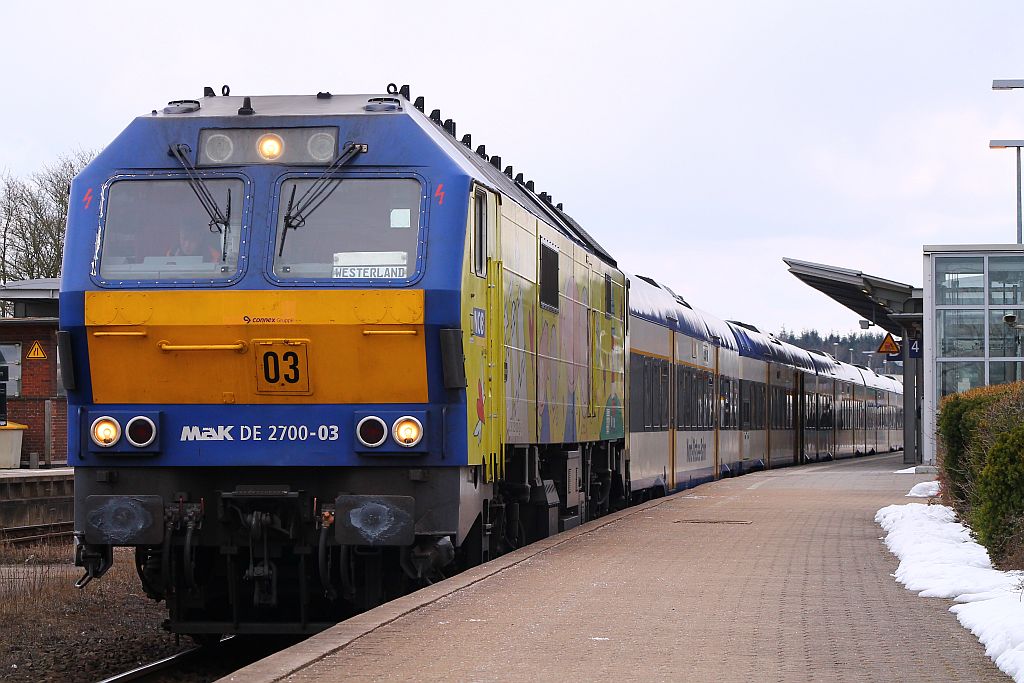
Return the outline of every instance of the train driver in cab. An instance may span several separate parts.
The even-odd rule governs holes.
[[[180,226],[177,244],[167,251],[167,256],[201,256],[204,262],[219,262],[222,256],[220,246],[219,234],[206,227],[197,228],[185,226]]]

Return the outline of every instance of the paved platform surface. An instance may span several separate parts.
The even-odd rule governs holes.
[[[0,469],[0,480],[42,479],[51,478],[72,478],[74,473],[74,468],[70,467],[56,467],[48,469]]]
[[[934,478],[931,474],[893,474],[904,467],[900,453],[761,473],[713,483],[613,515],[528,547],[359,616],[223,679],[237,681],[427,680],[432,681],[589,680],[744,681],[1005,681],[976,640],[948,611],[949,600],[920,598],[895,582],[896,559],[884,548],[873,514],[883,505],[921,501],[903,497],[914,484]]]

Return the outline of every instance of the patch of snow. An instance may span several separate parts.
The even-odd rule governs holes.
[[[905,497],[914,497],[929,498],[937,496],[939,493],[939,481],[932,481],[930,482],[921,482],[912,487],[912,488]]]
[[[912,466],[902,470],[895,471],[894,474],[912,474],[916,473],[916,466]]]
[[[1024,572],[1005,572],[994,569],[986,550],[972,540],[970,530],[958,522],[952,509],[946,506],[913,503],[904,505],[892,505],[878,510],[874,520],[886,531],[885,545],[901,561],[894,577],[907,588],[924,597],[952,598],[957,604],[950,608],[964,627],[970,630],[986,648],[986,653],[1000,669],[1020,683],[1024,683],[1024,603],[1022,599],[1022,583]]]

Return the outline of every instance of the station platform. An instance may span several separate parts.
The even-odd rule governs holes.
[[[0,536],[5,529],[36,527],[44,525],[65,525],[73,522],[73,501],[74,469],[70,467],[44,469],[0,469]]]
[[[899,564],[884,545],[873,515],[884,505],[922,501],[904,497],[913,484],[934,479],[934,474],[895,474],[904,467],[899,453],[764,472],[719,481],[622,511],[522,549],[363,614],[222,679],[236,682],[365,680],[496,681],[512,680],[805,681],[1007,681],[985,654],[983,648],[949,611],[950,600],[921,598],[898,585],[891,575]]]

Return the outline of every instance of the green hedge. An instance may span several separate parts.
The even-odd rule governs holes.
[[[994,560],[1003,559],[1010,545],[1018,545],[1015,538],[1018,534],[1021,520],[1024,515],[1024,425],[1020,425],[1000,436],[988,453],[986,462],[976,479],[975,502],[970,515],[970,524],[980,543],[988,549]]]
[[[938,420],[940,481],[944,501],[956,509],[961,518],[969,521],[979,540],[989,551],[993,559],[998,562],[1005,559],[1009,550],[1018,555],[1017,549],[1024,546],[1023,526],[1018,521],[1024,518],[1024,382],[980,388],[946,397],[941,404]]]

